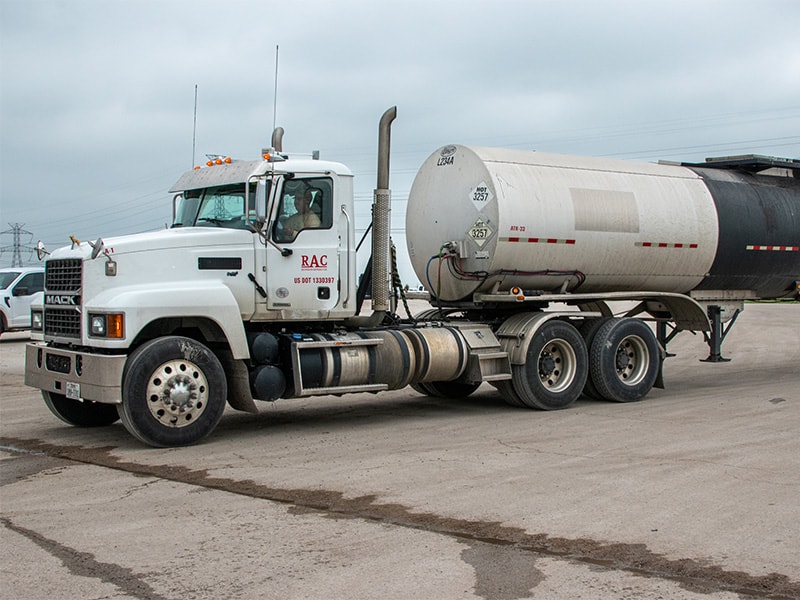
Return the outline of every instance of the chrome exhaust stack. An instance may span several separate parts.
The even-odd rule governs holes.
[[[275,151],[279,152],[283,151],[282,145],[282,141],[284,133],[284,128],[279,126],[274,129],[272,136],[271,142],[271,146]]]
[[[387,312],[391,310],[390,301],[391,278],[390,261],[391,205],[391,193],[389,189],[390,144],[391,124],[396,117],[397,111],[396,106],[385,111],[381,118],[379,126],[378,153],[377,187],[374,191],[373,208],[372,247],[372,311],[377,312]]]

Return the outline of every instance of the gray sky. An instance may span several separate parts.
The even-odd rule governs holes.
[[[67,244],[70,233],[82,240],[160,228],[171,219],[170,185],[192,166],[194,91],[198,85],[197,164],[207,152],[252,160],[268,144],[273,126],[275,49],[279,44],[277,123],[285,128],[284,149],[294,154],[320,150],[323,158],[346,163],[356,174],[356,197],[364,216],[375,185],[377,122],[386,107],[399,107],[392,134],[393,227],[404,225],[403,203],[419,164],[441,144],[460,143],[645,160],[702,160],[708,156],[751,154],[800,157],[800,2],[793,0],[658,1],[498,0],[328,0],[247,1],[243,0],[0,0],[0,231],[24,223],[23,243],[43,240],[50,249]],[[11,264],[10,250],[0,255],[0,267]],[[0,236],[0,247],[12,244],[9,234]],[[24,252],[26,264],[37,259]]]

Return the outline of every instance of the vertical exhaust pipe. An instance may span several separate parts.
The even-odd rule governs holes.
[[[283,152],[282,145],[282,141],[284,133],[284,127],[276,127],[273,132],[271,142],[271,146],[275,151],[279,152]]]
[[[372,311],[377,312],[387,312],[391,309],[390,302],[391,275],[390,271],[391,193],[389,189],[390,144],[391,124],[396,117],[397,110],[395,106],[385,111],[381,118],[379,126],[377,184],[374,194],[373,206],[372,255]]]

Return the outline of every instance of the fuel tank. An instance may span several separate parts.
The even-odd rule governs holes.
[[[516,150],[448,145],[434,152],[422,165],[410,190],[406,220],[406,235],[411,262],[419,279],[442,301],[467,300],[472,294],[521,288],[527,291],[576,291],[592,293],[619,291],[655,291],[685,293],[695,290],[748,290],[753,297],[777,297],[795,288],[800,276],[800,183],[797,179],[740,173],[722,169],[633,162],[611,159],[578,157]]]

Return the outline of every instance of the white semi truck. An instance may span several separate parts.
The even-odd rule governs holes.
[[[390,126],[397,112],[393,107],[382,116],[379,131],[378,182],[373,204],[371,255],[366,272],[358,273],[352,173],[343,164],[284,155],[280,127],[260,161],[233,161],[221,157],[183,175],[174,186],[174,224],[163,231],[72,244],[46,256],[44,297],[32,310],[33,341],[26,348],[25,383],[41,390],[46,404],[59,419],[78,427],[106,426],[120,419],[133,436],[154,447],[198,443],[215,429],[227,404],[238,410],[258,412],[258,401],[411,388],[431,396],[463,397],[488,381],[510,405],[543,409],[567,408],[583,393],[595,398],[626,402],[642,399],[654,385],[663,387],[662,370],[668,342],[680,331],[704,332],[711,361],[721,361],[721,344],[747,299],[798,297],[800,281],[800,161],[748,155],[698,164],[651,164],[453,145],[436,150],[419,170],[409,195],[406,222],[408,249],[415,272],[430,293],[430,310],[402,320],[395,312],[401,294],[391,261],[389,169]],[[609,305],[626,300],[627,313],[615,316]],[[370,296],[371,313],[361,314],[365,297]]]

